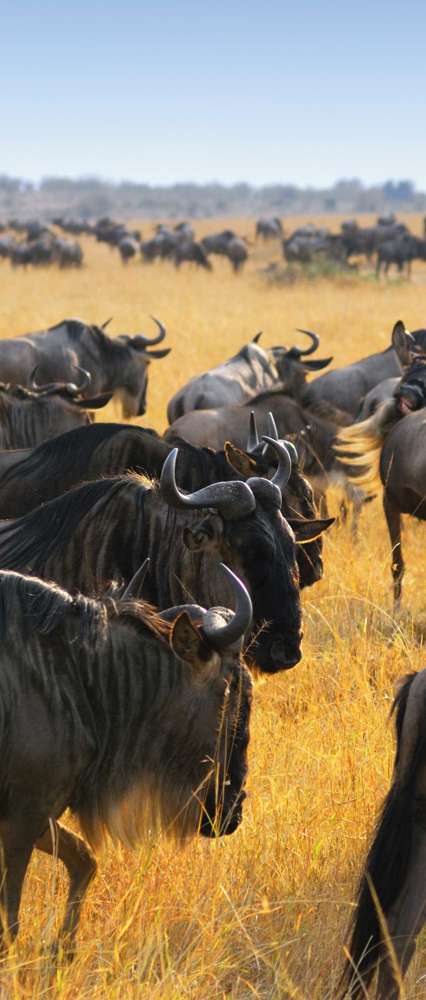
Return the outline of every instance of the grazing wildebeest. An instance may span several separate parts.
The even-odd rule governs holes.
[[[311,343],[308,348],[293,347],[289,349],[280,346],[263,350],[258,343],[261,333],[259,333],[233,357],[224,363],[209,371],[193,377],[171,399],[167,408],[167,415],[170,425],[190,411],[202,410],[246,402],[261,392],[279,384],[287,390],[294,389],[294,382],[304,381],[306,373],[319,370],[329,364],[332,358],[322,359],[307,359],[319,346],[319,338],[316,334],[306,330],[298,330],[309,337]]]
[[[179,239],[174,250],[174,261],[177,269],[185,262],[194,263],[198,266],[210,271],[212,267],[205,250],[201,243],[193,240],[185,239]]]
[[[101,408],[111,400],[111,394],[105,394],[89,399],[83,398],[79,387],[72,383],[54,383],[53,385],[29,389],[18,386],[12,386],[0,384],[0,449],[24,449],[31,448],[57,435],[58,431],[66,431],[81,425],[90,423],[89,410]],[[87,375],[86,383],[90,380]]]
[[[247,244],[243,238],[235,236],[228,241],[225,255],[228,258],[235,273],[241,271],[248,257]]]
[[[0,376],[2,380],[13,384],[28,385],[31,373],[37,368],[39,379],[44,382],[61,381],[72,381],[74,366],[79,366],[91,374],[90,393],[96,395],[106,392],[114,393],[120,400],[125,418],[141,415],[145,412],[148,372],[148,367],[152,359],[165,357],[171,348],[156,350],[147,349],[165,340],[166,330],[158,320],[154,320],[159,330],[156,336],[150,339],[141,334],[132,337],[124,334],[111,339],[105,332],[106,323],[101,328],[75,319],[63,321],[46,330],[0,341]]]
[[[303,398],[303,405],[313,408],[325,400],[335,407],[349,413],[355,418],[359,410],[361,401],[370,390],[387,377],[402,376],[402,366],[411,363],[412,343],[402,321],[398,321],[393,328],[391,344],[387,349],[362,359],[342,368],[332,370],[312,380],[306,388]]]
[[[343,430],[336,450],[350,456],[350,464],[359,471],[350,475],[351,480],[372,496],[383,491],[383,503],[392,549],[392,567],[394,602],[395,611],[399,611],[404,570],[401,543],[401,514],[410,514],[421,520],[426,520],[426,457],[425,434],[426,376],[426,359],[420,356],[413,361],[409,370],[400,381],[391,400],[384,403],[370,419]]]
[[[236,481],[216,483],[186,495],[176,487],[175,470],[177,451],[173,450],[164,463],[159,489],[149,488],[135,475],[84,484],[13,522],[4,522],[0,528],[0,566],[36,574],[55,581],[71,590],[92,593],[103,592],[109,580],[130,580],[140,563],[150,556],[151,568],[143,593],[146,599],[162,608],[191,599],[206,605],[214,603],[216,597],[224,601],[224,584],[217,567],[225,555],[229,563],[247,584],[253,599],[254,615],[250,656],[262,671],[273,672],[294,666],[300,660],[301,624],[300,598],[296,554],[296,541],[311,541],[331,522],[286,520],[281,515],[282,491],[291,474],[291,457],[281,442],[271,442],[279,457],[278,469],[272,481],[254,476],[246,482]]]
[[[256,238],[262,237],[264,241],[274,238],[283,238],[283,227],[280,218],[275,216],[270,217],[262,217],[256,221]]]
[[[103,477],[123,474],[129,470],[155,478],[160,477],[164,462],[173,447],[153,432],[139,427],[116,424],[93,424],[88,427],[76,429],[47,442],[31,451],[0,452],[0,518],[19,517],[79,484]],[[273,475],[276,458],[273,453],[263,456],[264,441],[251,454],[228,443],[222,453],[179,442],[177,469],[179,480],[187,490],[191,491],[211,483],[252,477]],[[299,472],[296,455],[289,480],[282,493],[281,512],[286,519],[315,519],[317,513],[310,484]],[[322,577],[322,537],[297,547],[300,587],[310,586]],[[271,436],[278,437],[276,430],[269,422],[267,428]]]
[[[128,588],[122,599],[101,603],[68,593],[42,581],[12,573],[0,573],[0,811],[2,944],[17,935],[22,884],[34,848],[63,860],[71,881],[59,941],[68,959],[72,958],[83,897],[96,871],[96,860],[84,840],[57,822],[67,807],[75,814],[85,838],[94,849],[107,837],[131,847],[148,834],[162,829],[181,841],[197,833],[211,838],[233,833],[242,821],[251,700],[251,677],[241,658],[241,639],[250,625],[251,603],[245,587],[223,566],[237,606],[235,614],[220,606],[207,610],[190,604],[161,613],[133,598]]]
[[[56,238],[53,247],[53,258],[59,265],[63,269],[69,267],[81,267],[83,263],[83,252],[80,244],[76,241]]]
[[[358,891],[357,906],[353,916],[351,941],[348,946],[349,958],[345,968],[342,985],[347,985],[342,996],[358,1000],[365,997],[376,972],[378,972],[376,1000],[398,1000],[402,981],[416,948],[416,939],[426,920],[426,670],[406,677],[395,700],[397,746],[392,783],[383,805],[373,841],[370,847]]]
[[[121,258],[123,264],[127,264],[127,262],[136,256],[140,250],[140,244],[136,239],[128,235],[126,235],[119,240],[118,248]]]

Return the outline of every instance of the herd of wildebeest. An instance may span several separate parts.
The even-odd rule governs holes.
[[[300,591],[322,579],[322,533],[334,524],[327,511],[327,490],[338,484],[359,520],[364,502],[382,491],[391,541],[395,607],[399,607],[403,569],[400,528],[401,513],[426,518],[426,329],[407,331],[402,321],[396,322],[386,349],[342,368],[330,368],[333,358],[316,356],[321,343],[317,333],[299,329],[295,344],[262,348],[259,333],[230,360],[188,381],[169,401],[165,434],[130,423],[95,423],[95,413],[115,397],[125,420],[145,414],[149,366],[168,355],[165,326],[157,319],[155,335],[109,335],[107,322],[97,327],[73,318],[45,330],[0,341],[0,615],[0,824],[4,945],[16,935],[22,886],[33,848],[61,858],[71,879],[59,941],[64,954],[72,958],[81,904],[96,867],[92,851],[106,835],[132,846],[143,835],[161,828],[182,840],[197,832],[209,838],[234,833],[243,818],[253,670],[270,675],[293,667],[301,660],[302,620]],[[405,972],[426,914],[426,670],[405,680],[395,703],[398,746],[393,780],[361,880],[340,996],[362,997],[378,968],[378,997],[388,1000],[399,996],[398,965]],[[67,807],[77,816],[85,840],[58,823]]]
[[[123,265],[138,259],[144,263],[165,260],[174,262],[177,269],[186,262],[211,271],[214,254],[227,259],[235,273],[240,272],[248,258],[253,241],[228,228],[197,240],[193,226],[186,221],[173,225],[157,224],[151,237],[144,239],[140,229],[129,229],[127,225],[105,216],[94,222],[58,216],[53,218],[51,225],[35,220],[22,221],[14,218],[0,224],[0,259],[8,259],[14,268],[20,266],[57,264],[62,268],[82,266],[84,257],[82,246],[75,237],[84,234],[117,249]],[[406,225],[390,214],[378,218],[375,225],[362,227],[354,219],[343,222],[339,233],[332,233],[328,228],[305,224],[286,236],[280,217],[273,216],[257,219],[255,231],[256,240],[279,239],[287,266],[306,266],[327,263],[339,270],[355,270],[361,258],[370,264],[374,256],[377,276],[383,271],[387,274],[393,264],[400,273],[410,274],[413,259],[426,260],[426,216],[424,220],[423,238],[412,234]],[[268,266],[267,271],[276,268],[276,263]]]

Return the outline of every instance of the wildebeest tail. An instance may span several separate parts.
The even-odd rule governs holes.
[[[348,480],[358,487],[362,488],[366,494],[372,496],[381,491],[380,464],[380,459],[383,443],[386,436],[395,423],[395,403],[393,399],[383,403],[372,416],[362,422],[353,424],[342,429],[333,446],[338,461],[343,467]]]
[[[346,963],[341,982],[342,992],[339,996],[357,1000],[365,997],[377,966],[386,949],[386,916],[402,890],[406,878],[410,860],[414,817],[414,792],[418,768],[426,759],[426,671],[408,676],[402,685],[394,703],[397,743],[393,780],[383,806],[358,889],[357,902],[352,923],[351,939],[348,947],[349,957]]]

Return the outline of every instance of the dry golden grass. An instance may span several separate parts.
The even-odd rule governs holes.
[[[1,997],[140,998],[148,1000],[282,998],[321,1000],[335,996],[345,929],[350,914],[356,878],[391,771],[393,740],[387,720],[395,678],[424,664],[421,635],[424,627],[423,566],[417,555],[424,528],[410,521],[403,540],[408,568],[404,590],[405,616],[397,625],[391,618],[390,554],[381,507],[377,500],[363,514],[360,541],[355,547],[345,526],[334,528],[325,540],[325,579],[304,595],[305,623],[304,658],[295,671],[256,684],[250,753],[249,796],[241,829],[232,837],[216,843],[194,842],[180,853],[163,840],[134,854],[112,848],[101,856],[98,877],[89,894],[80,928],[78,958],[70,969],[61,966],[52,981],[42,957],[42,942],[51,938],[64,898],[65,876],[46,859],[34,857],[24,891],[21,934],[0,975]],[[261,328],[266,344],[294,342],[294,327],[311,327],[321,333],[323,355],[333,353],[337,365],[387,345],[393,324],[400,316],[410,329],[423,325],[426,314],[426,267],[418,264],[411,283],[396,281],[376,283],[366,278],[301,283],[284,289],[268,286],[258,271],[269,259],[279,259],[278,244],[256,249],[245,274],[235,277],[221,260],[210,275],[184,268],[178,275],[168,263],[146,268],[135,262],[124,269],[110,249],[85,241],[87,267],[79,273],[61,273],[56,270],[15,272],[1,265],[2,300],[0,337],[39,328],[73,314],[99,323],[112,314],[114,331],[150,331],[148,314],[158,315],[166,324],[173,354],[152,366],[146,423],[161,430],[165,424],[165,404],[175,389],[192,374],[228,356]],[[426,963],[426,952],[420,948],[408,984],[408,995],[424,995],[414,985]],[[235,223],[241,233],[252,232],[252,223]]]

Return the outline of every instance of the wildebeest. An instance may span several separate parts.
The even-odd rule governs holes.
[[[212,270],[212,266],[208,259],[206,252],[201,243],[194,240],[184,239],[179,239],[175,247],[173,255],[176,267],[179,268],[184,262],[193,263],[206,270]]]
[[[305,407],[314,407],[323,401],[327,401],[335,407],[349,413],[355,418],[359,410],[361,401],[370,390],[387,377],[402,376],[402,366],[411,363],[412,344],[402,321],[397,321],[392,332],[391,345],[386,349],[339,369],[334,369],[313,379],[306,388],[303,399]]]
[[[0,452],[0,518],[19,517],[79,484],[103,477],[123,474],[129,470],[158,479],[172,446],[152,432],[140,427],[101,423],[68,432],[30,451]],[[236,476],[246,479],[256,475],[268,477],[273,474],[277,456],[263,454],[264,442],[251,454],[228,443],[224,451],[220,452],[194,447],[184,442],[179,442],[177,469],[179,480],[187,490],[193,491],[213,482],[235,480]],[[300,473],[296,456],[292,461],[291,475],[282,493],[281,512],[285,518],[311,520],[318,517],[310,484]],[[300,577],[300,587],[310,586],[322,577],[322,538],[320,537],[297,548],[297,560]],[[269,422],[265,429],[273,436],[277,436],[276,430]]]
[[[256,223],[256,238],[262,237],[264,241],[274,238],[282,238],[283,234],[283,227],[280,218],[276,216],[260,217]]]
[[[60,268],[77,267],[81,267],[83,263],[83,251],[78,241],[56,238],[53,245],[53,259],[58,263]]]
[[[246,242],[243,238],[235,236],[231,239],[228,242],[225,255],[228,258],[235,273],[241,271],[248,257],[248,251]]]
[[[216,483],[189,494],[180,492],[175,481],[176,450],[172,451],[164,463],[159,489],[146,487],[140,477],[132,476],[104,480],[80,486],[13,522],[5,522],[0,528],[0,566],[33,573],[87,594],[103,592],[108,580],[130,580],[140,563],[150,556],[151,568],[143,593],[145,598],[161,608],[184,602],[189,597],[206,606],[225,599],[223,580],[218,578],[218,565],[225,555],[230,565],[246,583],[252,596],[254,609],[253,632],[249,655],[262,671],[273,672],[293,666],[300,660],[301,624],[300,596],[296,556],[296,541],[312,541],[329,523],[318,521],[285,521],[281,514],[282,492],[291,474],[291,458],[282,443],[271,441],[280,461],[273,481],[254,476],[246,482],[236,481]]]
[[[136,239],[130,236],[126,235],[119,240],[118,244],[118,248],[121,258],[123,264],[127,264],[127,262],[135,257],[138,253],[140,249],[140,244]]]
[[[351,940],[348,947],[349,957],[344,973],[345,995],[357,1000],[365,997],[376,972],[378,971],[377,1000],[399,1000],[400,985],[415,951],[416,941],[426,918],[426,670],[406,677],[397,695],[395,704],[397,745],[392,783],[383,805],[374,838],[369,850],[359,887],[357,905],[354,913]]]
[[[152,340],[141,334],[133,336],[120,335],[115,338],[109,337],[105,331],[106,324],[102,327],[87,324],[77,319],[65,320],[46,330],[17,337],[2,340],[0,344],[0,376],[2,380],[13,384],[28,385],[31,373],[37,368],[39,380],[43,382],[72,381],[74,366],[79,366],[91,374],[90,393],[96,395],[106,392],[112,392],[119,397],[125,418],[144,414],[146,406],[148,367],[151,360],[165,357],[171,348],[156,350],[149,349],[164,340],[166,333],[164,326],[157,320],[158,333]]]
[[[328,365],[332,359],[307,359],[319,346],[319,338],[316,334],[306,330],[298,330],[309,337],[311,343],[309,347],[304,349],[295,346],[289,349],[280,346],[263,350],[258,343],[261,333],[259,333],[232,358],[215,368],[200,375],[195,376],[172,397],[167,408],[167,415],[170,426],[187,412],[197,410],[205,410],[245,402],[261,392],[279,384],[283,387],[294,381],[295,377],[303,380],[308,371],[316,371]],[[176,433],[188,440],[186,434],[176,429]]]
[[[350,456],[351,466],[358,468],[359,475],[351,474],[351,480],[373,496],[383,491],[383,503],[392,549],[392,567],[394,602],[395,611],[399,610],[404,569],[401,544],[401,514],[410,514],[421,520],[426,520],[426,448],[425,443],[426,415],[424,409],[426,402],[426,359],[418,356],[400,381],[391,400],[384,403],[370,419],[343,430],[340,436],[338,451]]]
[[[83,398],[79,386],[73,383],[64,384],[60,383],[29,389],[18,386],[4,385],[0,383],[0,449],[21,449],[32,448],[49,438],[56,436],[59,431],[65,431],[90,422],[89,410],[101,408],[111,400],[111,394],[105,394],[89,399]],[[87,375],[86,384],[91,380]]]
[[[129,589],[120,600],[101,603],[70,594],[44,582],[12,573],[0,573],[0,811],[2,942],[17,935],[22,884],[34,848],[63,860],[71,881],[59,940],[68,959],[73,957],[77,927],[84,895],[96,871],[96,860],[84,840],[57,822],[68,806],[76,816],[86,841],[95,849],[107,836],[130,847],[161,828],[181,841],[197,833],[210,838],[233,833],[242,821],[251,699],[251,678],[241,659],[241,639],[250,624],[251,602],[243,585],[224,567],[237,607],[235,614],[219,606],[208,611],[190,604],[161,613],[132,598]]]
[[[226,256],[229,242],[235,238],[237,238],[237,234],[233,230],[227,229],[217,233],[208,235],[202,238],[201,243],[207,254],[215,254],[223,256]]]

